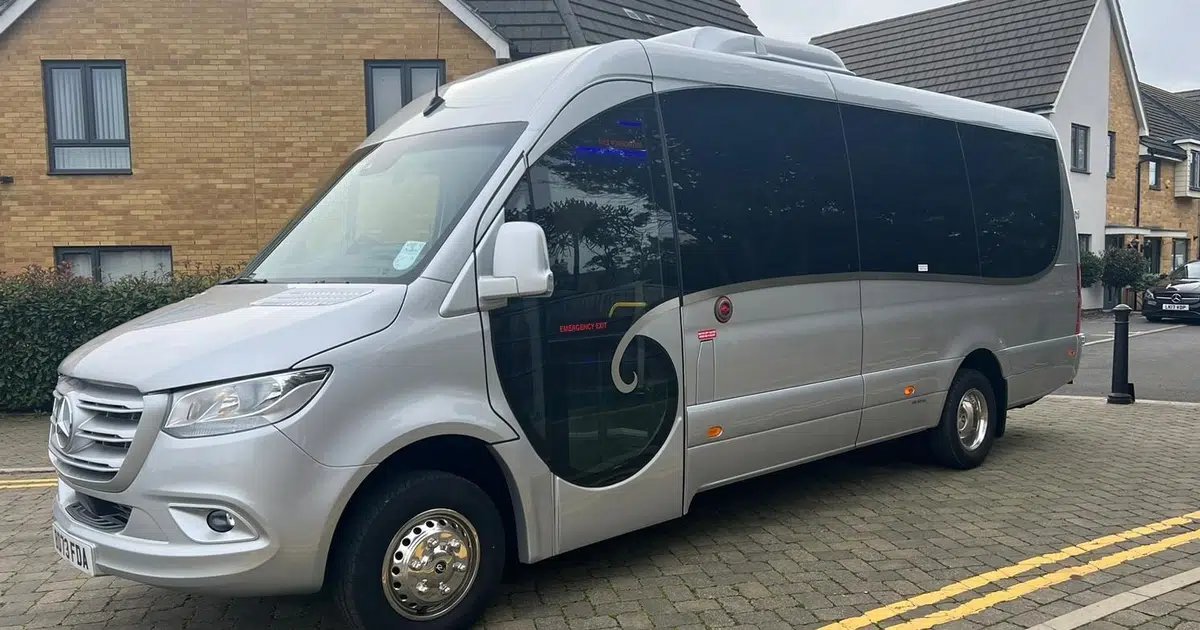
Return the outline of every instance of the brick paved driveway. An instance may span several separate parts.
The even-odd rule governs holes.
[[[48,414],[0,415],[0,469],[51,468],[47,453],[48,431]]]
[[[804,628],[853,617],[1034,556],[1200,510],[1200,407],[1136,405],[1123,408],[1089,401],[1048,400],[1013,414],[1009,431],[983,469],[955,473],[910,461],[895,448],[881,448],[799,468],[699,496],[686,518],[514,571],[482,628]],[[85,579],[56,561],[48,541],[50,490],[0,491],[0,628],[40,628],[338,628],[336,617],[319,598],[232,600],[186,596],[110,578]],[[1196,519],[1097,548],[987,584],[961,585],[944,600],[896,614],[879,625],[906,628],[1026,628],[1132,588],[1200,566],[1200,518]],[[1200,613],[1194,588],[1145,603],[1131,613],[1113,615],[1094,627],[1169,627],[1191,630]],[[1045,580],[1071,566],[1079,575],[1012,598],[1029,580]],[[1113,553],[1140,557],[1098,570],[1086,564]],[[1170,538],[1190,541],[1146,554],[1145,545]],[[945,610],[944,626],[927,616]]]

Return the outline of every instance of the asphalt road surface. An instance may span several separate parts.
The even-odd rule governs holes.
[[[1130,339],[1129,374],[1137,399],[1185,402],[1200,402],[1200,326],[1168,322],[1151,324],[1135,313],[1130,322]],[[1111,319],[1085,321],[1084,331],[1088,342],[1083,351],[1080,370],[1075,382],[1060,389],[1055,394],[1089,396],[1106,396],[1111,390],[1112,355],[1113,351],[1112,337],[1113,325]]]

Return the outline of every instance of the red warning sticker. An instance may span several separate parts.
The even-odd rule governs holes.
[[[571,333],[591,331],[604,330],[608,327],[608,323],[605,321],[601,321],[597,322],[592,322],[572,324],[560,325],[559,328],[560,333]]]
[[[714,329],[706,329],[698,331],[697,336],[700,341],[711,341],[717,337],[717,331]]]

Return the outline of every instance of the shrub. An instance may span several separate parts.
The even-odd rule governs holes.
[[[1136,282],[1130,284],[1130,288],[1134,289],[1139,295],[1157,284],[1160,279],[1159,274],[1149,273],[1143,273],[1137,280]]]
[[[1101,278],[1104,267],[1104,262],[1102,258],[1089,250],[1085,250],[1080,253],[1081,276],[1081,285],[1086,288],[1095,285]]]
[[[48,410],[52,404],[52,392],[56,382],[58,365],[74,350],[99,334],[146,313],[198,293],[236,272],[231,268],[219,268],[209,271],[188,267],[184,271],[154,276],[129,277],[107,284],[72,276],[67,269],[33,267],[15,276],[0,275],[0,356],[0,412]]]
[[[1138,283],[1146,272],[1146,261],[1142,253],[1132,248],[1119,248],[1106,251],[1103,258],[1102,281],[1106,285],[1120,289],[1128,288]]]

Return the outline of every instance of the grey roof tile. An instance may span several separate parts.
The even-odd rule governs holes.
[[[574,45],[563,17],[554,0],[468,0],[469,4],[504,37],[512,44],[515,58],[567,49]]]
[[[736,0],[468,0],[469,4],[503,36],[513,44],[516,56],[521,57],[555,51],[576,46],[602,43],[619,39],[651,37],[695,26],[711,25],[757,34],[761,34]],[[578,24],[578,36],[572,36],[573,22]]]
[[[749,19],[736,0],[570,0],[570,4],[578,19],[586,40],[590,44],[625,38],[645,38],[691,27],[711,25],[754,34],[761,34],[753,22]]]
[[[811,38],[811,43],[834,50],[851,70],[861,76],[1026,110],[1037,110],[1053,105],[1097,0],[972,0]]]
[[[1200,102],[1167,91],[1145,83],[1139,83],[1140,90],[1149,128],[1149,137],[1142,141],[1157,152],[1180,157],[1185,157],[1181,149],[1174,145],[1174,141],[1187,138],[1200,139]]]
[[[1200,102],[1200,89],[1199,89],[1177,92],[1175,94],[1181,97],[1191,100]]]

